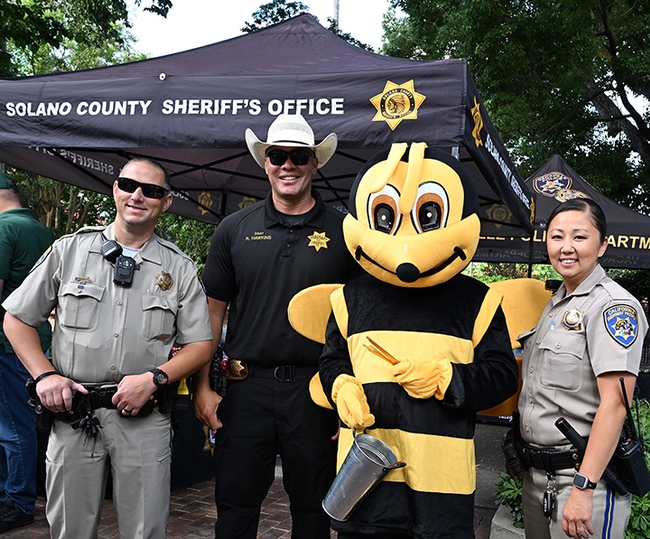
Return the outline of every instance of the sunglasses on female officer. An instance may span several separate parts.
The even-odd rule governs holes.
[[[155,184],[147,183],[142,183],[132,179],[118,176],[117,181],[118,188],[124,192],[133,193],[140,187],[143,195],[147,198],[161,199],[167,195],[169,191],[163,187]]]
[[[289,151],[275,149],[265,153],[272,165],[277,166],[283,165],[289,157],[294,165],[299,166],[307,165],[310,157],[315,157],[315,153],[313,151],[305,149],[296,149]]]

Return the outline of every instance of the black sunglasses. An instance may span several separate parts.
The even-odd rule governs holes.
[[[272,165],[277,166],[283,165],[289,157],[294,165],[301,166],[308,164],[310,157],[315,157],[315,153],[313,151],[305,149],[295,149],[288,152],[284,150],[275,149],[267,152],[266,155],[269,159]]]
[[[119,189],[125,192],[131,193],[135,192],[140,187],[143,195],[148,198],[160,199],[166,196],[170,191],[156,184],[142,183],[132,179],[123,177],[117,177],[117,184]]]

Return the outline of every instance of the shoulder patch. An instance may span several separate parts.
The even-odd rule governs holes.
[[[33,267],[31,268],[29,273],[30,273],[40,265],[43,263],[43,262],[49,255],[52,251],[52,246],[51,244],[35,263]]]
[[[636,309],[629,305],[619,304],[608,308],[604,311],[603,315],[606,331],[617,342],[627,348],[635,342],[638,334],[638,314]]]

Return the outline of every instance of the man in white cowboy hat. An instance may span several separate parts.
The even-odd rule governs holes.
[[[334,413],[313,403],[309,394],[309,381],[317,371],[321,346],[301,336],[291,328],[287,316],[288,303],[295,294],[306,287],[322,283],[347,282],[357,269],[343,241],[341,225],[343,214],[325,205],[317,191],[312,188],[312,175],[334,155],[338,138],[332,133],[316,145],[312,129],[301,115],[282,114],[269,126],[267,142],[261,142],[249,128],[246,132],[246,141],[253,158],[266,172],[272,189],[266,199],[227,217],[219,224],[212,241],[202,278],[208,294],[215,352],[220,340],[224,315],[229,305],[229,323],[224,350],[229,359],[226,391],[219,383],[222,369],[203,369],[195,381],[195,409],[198,417],[215,433],[214,455],[216,479],[215,498],[218,514],[214,535],[220,539],[255,538],[262,503],[274,479],[276,455],[281,455],[284,485],[291,501],[292,537],[313,539],[330,538],[329,518],[320,506],[335,475],[335,442],[331,439],[337,433],[337,419]]]

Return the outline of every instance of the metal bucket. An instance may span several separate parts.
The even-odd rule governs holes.
[[[355,436],[353,443],[334,481],[322,503],[323,508],[330,517],[339,521],[345,521],[354,509],[361,501],[391,470],[403,467],[406,463],[398,461],[397,457],[390,447],[380,440],[367,434],[360,434]]]

